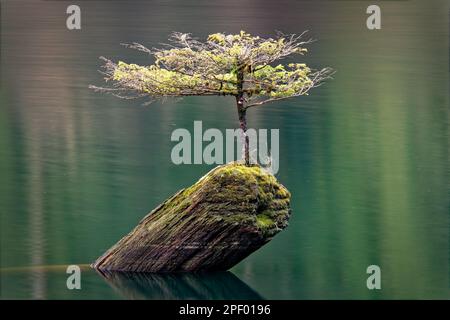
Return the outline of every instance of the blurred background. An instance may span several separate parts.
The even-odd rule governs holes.
[[[211,1],[162,0],[156,1],[79,1],[82,30],[66,29],[66,8],[73,2],[61,1],[1,0],[0,155],[0,298],[63,299],[173,298],[362,299],[450,298],[449,267],[449,8],[448,1],[375,1],[381,7],[382,29],[371,31],[366,26],[368,1],[265,1],[245,0]],[[121,47],[120,43],[139,42],[149,47],[160,46],[172,31],[190,32],[201,38],[216,32],[236,33],[242,30],[262,36],[272,36],[277,29],[289,34],[306,31],[318,41],[310,45],[308,54],[302,61],[316,68],[330,66],[337,70],[334,79],[305,97],[279,102],[248,111],[249,126],[255,128],[280,128],[280,166],[277,178],[291,191],[293,212],[289,227],[271,242],[226,273],[213,275],[126,277],[107,277],[99,275],[85,266],[82,273],[82,290],[67,290],[64,265],[90,263],[135,226],[142,217],[171,194],[193,183],[213,167],[205,165],[173,165],[170,159],[172,131],[177,128],[193,128],[193,120],[203,120],[203,128],[233,128],[238,125],[233,97],[191,98],[142,106],[143,101],[119,99],[89,91],[88,84],[103,85],[99,56],[141,64],[152,63],[147,55]],[[379,264],[382,274],[382,289],[369,291],[366,286],[366,267]]]

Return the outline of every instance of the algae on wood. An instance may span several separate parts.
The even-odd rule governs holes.
[[[191,187],[181,190],[161,204],[142,219],[133,230],[95,261],[93,267],[100,270],[139,272],[183,272],[227,270],[272,239],[272,237],[287,226],[290,213],[290,194],[284,186],[277,182],[276,178],[257,165],[249,166],[234,163],[216,167]]]

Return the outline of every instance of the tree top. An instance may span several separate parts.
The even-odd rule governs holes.
[[[305,33],[288,35],[280,33],[274,38],[262,38],[242,31],[238,34],[217,33],[209,35],[207,39],[203,41],[194,38],[191,34],[174,32],[169,39],[169,43],[158,49],[149,49],[138,43],[126,44],[125,46],[147,53],[154,57],[154,64],[142,66],[121,61],[116,63],[102,56],[105,80],[112,83],[111,87],[89,86],[97,91],[108,92],[123,98],[149,97],[154,100],[169,97],[224,95],[230,95],[242,98],[245,103],[245,108],[261,105],[274,101],[307,94],[309,90],[320,85],[334,73],[331,68],[313,70],[303,63],[276,64],[277,61],[292,55],[304,55],[308,50],[304,47],[313,40],[302,40]]]

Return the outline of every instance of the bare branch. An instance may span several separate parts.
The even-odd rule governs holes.
[[[121,45],[131,49],[133,49],[144,52],[150,54],[152,54],[152,51],[141,44],[134,42],[131,44],[121,43]]]

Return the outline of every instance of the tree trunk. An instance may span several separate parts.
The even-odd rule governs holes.
[[[246,166],[250,166],[249,145],[249,138],[247,132],[246,109],[244,105],[244,72],[242,67],[237,70],[237,89],[238,93],[236,97],[237,109],[239,118],[240,128],[242,132],[243,154]]]
[[[238,114],[239,118],[240,128],[242,132],[243,154],[245,162],[245,165],[250,165],[249,146],[249,138],[247,134],[247,125],[246,114],[246,110],[244,106],[244,102],[242,97],[236,97]]]

